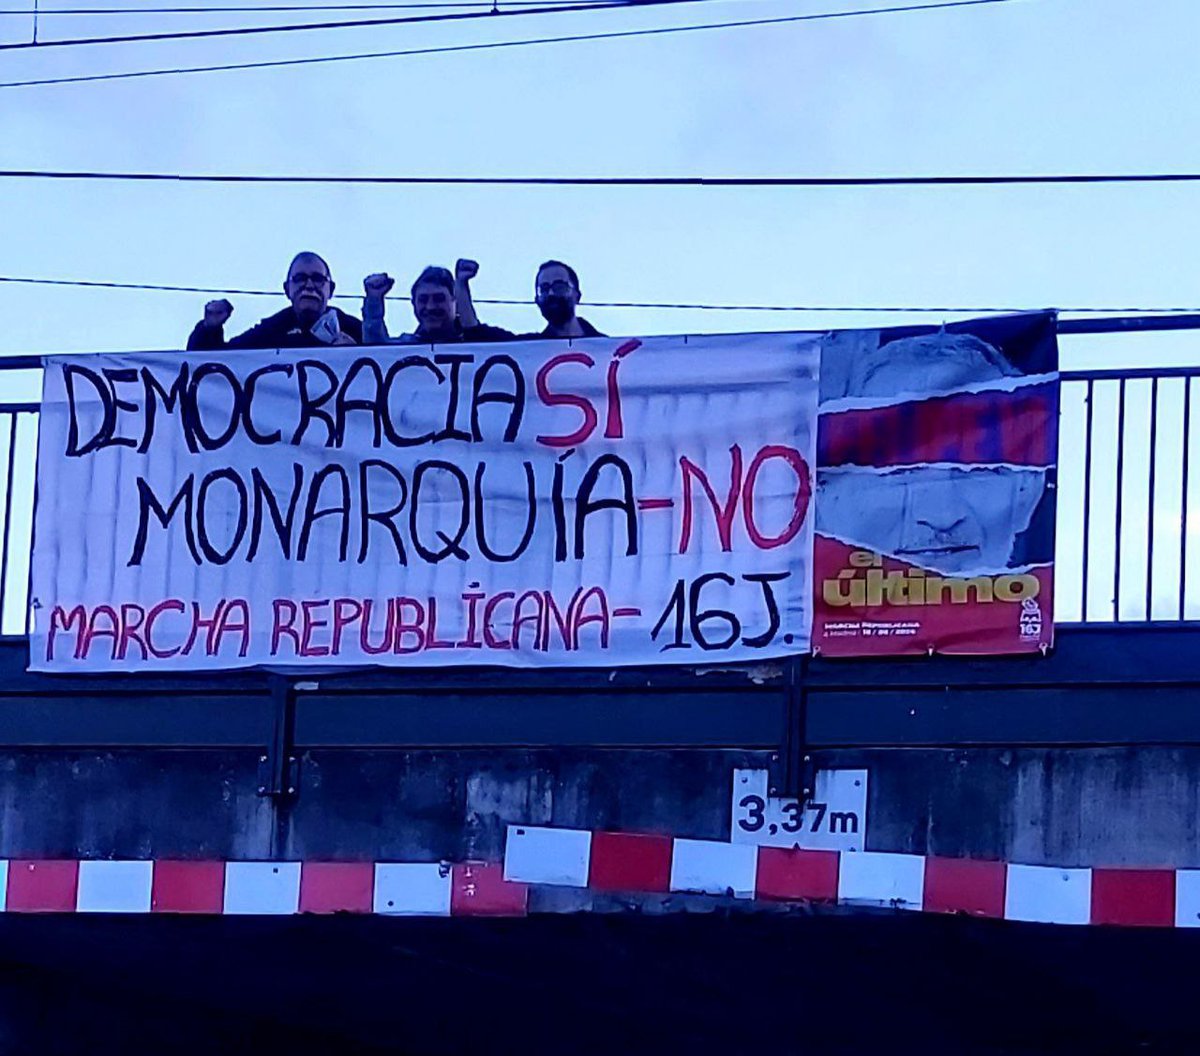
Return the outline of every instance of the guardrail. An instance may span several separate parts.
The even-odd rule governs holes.
[[[1199,366],[1063,371],[1060,422],[1055,600],[1057,623],[1171,623],[1200,621],[1200,583],[1193,583],[1200,526],[1200,496],[1191,465],[1200,463],[1200,441],[1190,430],[1200,371]],[[0,527],[0,637],[27,635],[31,615],[28,602],[39,404],[35,402],[0,402],[0,469],[4,499]],[[1200,329],[1200,315],[1062,320],[1058,331],[1065,336]],[[0,380],[7,371],[39,369],[38,356],[0,357]]]
[[[1060,420],[1058,531],[1056,550],[1056,612],[1060,622],[1178,621],[1200,619],[1200,599],[1188,579],[1194,563],[1195,537],[1200,530],[1200,503],[1192,478],[1194,436],[1191,425],[1199,368],[1090,371],[1064,374]]]

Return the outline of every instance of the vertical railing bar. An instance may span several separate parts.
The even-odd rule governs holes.
[[[1190,443],[1190,419],[1192,379],[1185,379],[1182,431],[1182,456],[1180,530],[1180,558],[1177,617],[1181,622],[1185,617],[1185,608],[1187,569],[1188,515]]]
[[[1149,446],[1149,467],[1147,529],[1146,578],[1145,591],[1145,619],[1148,623],[1152,617],[1152,595],[1156,483],[1156,455],[1157,433],[1158,394],[1159,378],[1153,378],[1151,385],[1150,429]]]
[[[1120,378],[1118,385],[1118,416],[1116,472],[1115,480],[1116,492],[1115,500],[1113,592],[1113,622],[1121,622],[1120,605],[1123,505],[1123,481],[1126,395],[1126,378]]]
[[[7,460],[7,472],[5,496],[5,510],[3,536],[0,545],[0,633],[3,633],[3,620],[6,609],[8,571],[10,558],[9,547],[11,528],[13,487],[17,430],[17,413],[13,412],[10,416],[9,445]]]
[[[1084,478],[1082,573],[1081,622],[1088,622],[1089,567],[1090,563],[1090,524],[1092,473],[1094,399],[1094,381],[1089,378],[1086,383],[1086,393],[1085,398],[1086,412],[1085,459]]]
[[[35,440],[33,458],[33,481],[30,529],[29,551],[27,563],[27,579],[24,612],[24,632],[27,637],[31,634],[32,629],[33,575],[34,568],[33,561],[33,553],[36,540],[36,516],[38,496],[37,475],[37,446],[36,439],[38,430],[35,430]],[[31,415],[31,422],[40,429],[40,411]]]

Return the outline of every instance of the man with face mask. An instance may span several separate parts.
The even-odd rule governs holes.
[[[535,280],[535,302],[548,325],[545,329],[539,332],[522,335],[523,339],[538,338],[576,338],[604,336],[585,319],[576,314],[576,309],[582,297],[578,277],[573,268],[557,260],[548,260],[539,267]]]
[[[213,351],[225,348],[273,349],[358,344],[362,337],[362,325],[359,320],[329,305],[335,286],[327,263],[316,253],[305,251],[296,255],[290,264],[283,289],[291,303],[289,307],[263,320],[249,330],[226,341],[223,328],[234,309],[228,300],[214,300],[206,304],[203,319],[197,324],[188,338],[187,349],[191,351]]]
[[[478,271],[478,263],[460,258],[454,276],[445,268],[430,266],[424,269],[411,288],[411,302],[418,325],[416,331],[393,338],[388,334],[385,318],[385,295],[394,287],[394,280],[384,273],[371,274],[364,279],[364,344],[427,344],[488,342],[510,340],[515,336],[509,331],[479,323],[470,300],[469,281]]]

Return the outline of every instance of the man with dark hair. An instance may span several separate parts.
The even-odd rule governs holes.
[[[329,305],[335,286],[327,263],[316,253],[305,251],[293,257],[282,289],[291,303],[289,307],[263,320],[246,332],[225,341],[224,326],[233,311],[233,306],[225,298],[206,303],[203,319],[195,326],[188,339],[187,350],[213,351],[225,348],[266,349],[358,344],[362,337],[362,325],[359,320]]]
[[[539,266],[535,279],[535,302],[548,325],[540,332],[522,335],[523,338],[577,338],[605,336],[586,320],[575,313],[581,298],[581,290],[577,274],[571,266],[556,260],[548,260]]]
[[[411,302],[418,325],[415,331],[392,338],[388,332],[385,319],[385,295],[394,287],[394,280],[384,273],[371,274],[364,280],[363,327],[365,344],[401,344],[470,343],[511,340],[515,336],[509,331],[479,323],[470,302],[469,281],[478,271],[478,264],[471,260],[459,259],[453,276],[445,267],[429,266],[423,270],[411,287]]]

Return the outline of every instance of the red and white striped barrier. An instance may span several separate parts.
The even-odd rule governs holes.
[[[340,912],[404,916],[521,916],[527,912],[530,886],[544,885],[618,894],[699,894],[776,902],[810,902],[972,915],[1033,922],[1200,928],[1200,870],[1065,868],[890,853],[794,850],[669,837],[510,825],[504,863],[433,863],[0,860],[0,903],[7,912],[164,913],[263,915]]]
[[[526,914],[527,885],[504,881],[499,863],[431,863],[135,861],[0,861],[4,909],[8,912],[148,913],[191,913],[241,915],[274,915],[341,912],[423,916],[509,916]]]
[[[751,845],[520,826],[509,827],[504,875],[507,880],[531,884],[567,885],[605,891],[690,892],[774,901],[806,901],[972,915],[1033,922],[1173,927],[1200,927],[1200,870],[1066,868],[879,852],[843,852],[756,847]]]

